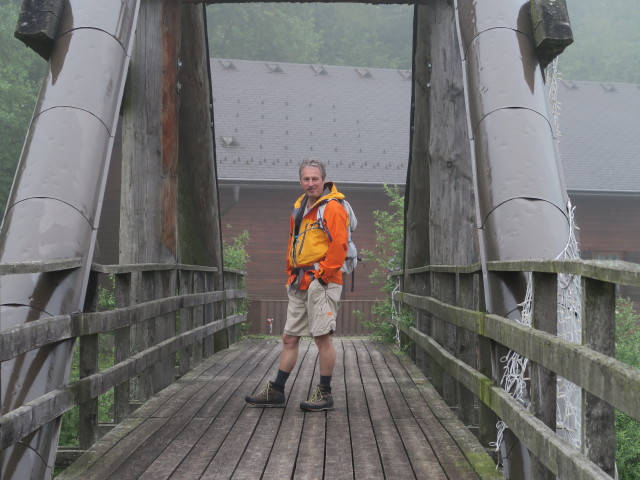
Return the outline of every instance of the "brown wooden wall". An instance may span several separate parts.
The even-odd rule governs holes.
[[[575,209],[576,222],[579,229],[579,234],[581,249],[586,254],[608,253],[619,252],[623,254],[623,260],[635,262],[640,262],[640,196],[592,196],[572,194],[570,196]]]
[[[288,237],[289,217],[294,201],[303,192],[297,184],[278,186],[253,185],[233,186],[223,184],[220,189],[223,227],[223,234],[226,241],[245,230],[249,232],[250,239],[248,249],[251,261],[247,269],[247,276],[249,295],[254,299],[287,299],[284,284],[286,280],[285,262]],[[361,188],[342,186],[337,182],[338,189],[344,193],[353,207],[358,219],[358,226],[354,234],[354,241],[359,249],[373,249],[375,245],[374,210],[388,209],[388,200],[381,186],[370,188]],[[368,277],[375,266],[365,262],[359,264],[355,272],[355,290],[351,292],[351,276],[345,279],[344,295],[348,299],[374,299],[384,297],[378,285],[372,286]],[[234,188],[237,192],[234,200]]]
[[[249,251],[251,262],[247,268],[249,295],[253,300],[286,300],[284,269],[288,230],[288,219],[293,202],[302,193],[298,184],[291,183],[278,186],[252,185],[232,186],[223,182],[220,188],[223,234],[226,241],[246,229],[250,234]],[[619,254],[622,260],[640,263],[640,196],[598,196],[570,193],[575,212],[583,258],[590,259],[602,254]],[[120,190],[120,170],[119,159],[115,156],[111,168],[101,220],[95,261],[105,264],[118,264],[118,246]],[[377,209],[388,209],[388,199],[379,185],[367,188],[336,184],[340,190],[347,196],[358,217],[359,224],[354,236],[358,248],[373,249],[375,242],[373,211]],[[373,300],[385,297],[378,286],[372,286],[368,278],[375,265],[365,264],[358,265],[355,276],[355,292],[350,291],[350,277],[346,279],[344,291],[347,300]],[[636,292],[626,289],[620,294],[640,298]],[[234,198],[234,188],[237,189],[237,203]],[[257,315],[253,309],[249,315]],[[261,308],[258,303],[254,308]]]

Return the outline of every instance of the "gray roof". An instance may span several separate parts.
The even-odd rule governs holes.
[[[296,181],[298,163],[306,157],[319,157],[327,163],[329,180],[336,179],[341,183],[404,184],[408,162],[411,90],[410,71],[236,60],[211,60],[212,69],[218,173],[221,180]],[[561,81],[558,87],[558,97],[561,104],[560,121],[560,149],[567,188],[571,191],[640,192],[640,87],[635,85]]]
[[[560,102],[560,133],[559,144],[567,189],[571,191],[640,192],[640,86],[632,84],[616,84],[580,81],[560,81],[558,87],[558,98]]]
[[[327,163],[328,179],[339,179],[340,183],[352,182],[401,184],[405,183],[408,160],[411,86],[410,73],[393,70],[278,63],[279,72],[270,71],[276,64],[253,61],[231,60],[235,69],[224,68],[230,60],[213,60],[212,65],[216,143],[219,175],[221,179],[286,180],[296,181],[298,177],[297,166],[303,158],[318,157]],[[235,140],[238,144],[224,147],[223,137]]]

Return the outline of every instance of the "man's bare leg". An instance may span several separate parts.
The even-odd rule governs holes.
[[[314,337],[314,340],[318,348],[319,352],[320,376],[331,376],[333,371],[336,359],[336,355],[332,340],[332,334],[327,334],[322,336]]]
[[[280,356],[279,363],[279,369],[285,372],[290,373],[293,369],[297,361],[300,337],[283,334],[282,338],[283,344],[283,349]]]

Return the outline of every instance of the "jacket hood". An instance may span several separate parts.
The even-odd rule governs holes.
[[[314,205],[315,205],[325,200],[335,199],[340,200],[344,199],[345,195],[339,192],[336,186],[333,182],[326,182],[324,186],[323,194]],[[297,209],[301,207],[306,197],[305,193],[298,198],[294,204],[294,209]]]

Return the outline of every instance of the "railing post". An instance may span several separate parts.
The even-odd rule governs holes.
[[[79,405],[79,444],[81,449],[86,450],[92,446],[98,439],[98,398],[93,398]],[[79,364],[79,377],[81,379],[94,374],[98,372],[98,334],[93,334],[80,337]],[[89,282],[87,289],[84,310],[86,312],[94,312],[97,310],[98,290],[98,273],[91,271]]]
[[[117,425],[129,415],[130,409],[130,381],[128,380],[114,387],[114,420]],[[131,327],[127,326],[115,331],[115,340],[114,363],[115,365],[129,358],[131,354]],[[122,308],[131,306],[131,274],[117,274],[115,277],[115,292],[116,308]]]
[[[582,277],[582,303],[583,321],[582,328],[582,342],[584,346],[611,357],[615,357],[615,284]],[[615,475],[615,450],[616,446],[615,429],[615,409],[602,400],[583,389],[582,394],[582,412],[581,449],[584,454],[612,477]],[[604,383],[608,379],[602,379]]]
[[[413,275],[413,281],[411,286],[412,290],[408,292],[416,295],[427,296],[431,295],[431,272],[426,272]],[[418,367],[428,379],[432,380],[433,376],[432,364],[428,359],[427,353],[421,349],[417,349],[413,344],[411,348],[412,358]],[[416,328],[421,332],[431,336],[433,332],[432,317],[430,313],[419,309],[414,309],[416,320]]]
[[[183,376],[191,370],[191,360],[194,350],[193,345],[189,345],[185,349],[181,349],[179,353],[179,375]],[[192,270],[179,270],[179,285],[180,295],[192,294],[193,282],[194,275]],[[180,332],[183,333],[193,329],[193,308],[184,308],[180,310]]]
[[[456,296],[455,292],[456,282],[455,274],[438,272],[432,272],[432,296],[438,300],[451,305],[455,304]],[[445,373],[441,367],[432,361],[433,367],[433,381],[434,385],[445,401],[452,409],[457,407],[456,403],[457,399],[457,384],[451,376]],[[456,351],[456,330],[454,326],[432,315],[433,333],[433,338],[444,348],[450,353],[455,355]]]
[[[532,327],[553,335],[557,335],[557,275],[553,273],[545,273],[533,272],[532,279],[533,302],[532,307]],[[556,431],[556,408],[557,386],[557,375],[553,372],[542,367],[532,362],[530,366],[531,374],[531,412],[554,432]],[[551,472],[536,458],[532,456],[532,479],[537,480],[553,480],[556,476]]]
[[[227,327],[213,334],[213,341],[209,355],[228,347],[228,336]],[[209,310],[213,317],[207,321],[212,322],[221,319],[226,322],[226,316],[230,314],[231,310],[230,304],[228,300],[225,300],[217,304],[216,308],[210,308]],[[224,280],[224,285],[218,285],[214,283],[215,279],[214,275],[212,273],[208,278],[209,282],[208,289],[213,290],[220,290],[233,288],[231,283],[230,274],[226,271],[221,275]]]
[[[498,421],[497,415],[487,406],[482,402],[480,402],[479,415],[479,439],[482,445],[486,447],[490,445],[491,442],[495,442],[497,432],[496,425]],[[492,358],[492,342],[489,338],[479,335],[478,338],[478,369],[480,373],[489,379],[493,379]],[[477,274],[478,282],[478,310],[482,312],[486,312],[486,307],[484,298],[484,284],[482,274]]]
[[[202,283],[199,287],[199,292],[206,292],[221,290],[221,286],[215,284],[215,279],[213,274],[209,272],[203,272],[201,279]],[[200,309],[200,313],[203,317],[202,324],[209,324],[223,317],[217,315],[218,311],[212,304],[208,303],[204,307]],[[204,338],[203,345],[203,358],[207,358],[215,353],[215,340],[216,334],[213,334]]]
[[[470,366],[476,368],[475,347],[475,339],[476,335],[462,328],[457,327],[456,344],[456,357],[463,361]],[[474,309],[473,281],[473,274],[456,274],[456,305],[462,308],[472,310]],[[476,419],[474,413],[474,395],[467,389],[461,385],[458,385],[457,396],[457,403],[459,407],[458,414],[459,419],[467,426],[476,425]]]
[[[131,278],[131,304],[133,305],[145,302],[152,299],[153,276],[153,272],[133,271]],[[154,333],[151,327],[152,318],[141,322],[133,326],[132,345],[131,356],[144,351],[152,343]],[[131,404],[139,405],[151,396],[151,377],[152,367],[144,371],[134,378],[131,384]]]
[[[177,295],[177,269],[172,269],[161,271],[161,285],[160,298],[165,298]],[[164,370],[162,378],[163,382],[158,391],[172,384],[174,380],[176,372],[176,353],[170,353],[159,363],[164,366]],[[162,325],[162,331],[163,335],[161,341],[169,339],[175,336],[177,331],[176,326],[177,315],[175,310],[163,316],[158,319]]]
[[[225,283],[227,289],[236,290],[239,288],[239,283],[240,275],[234,272],[229,274],[228,280]],[[234,298],[227,301],[226,315],[229,316],[237,314],[239,310],[239,299]],[[231,345],[236,342],[236,325],[234,324],[227,327],[227,346]]]

